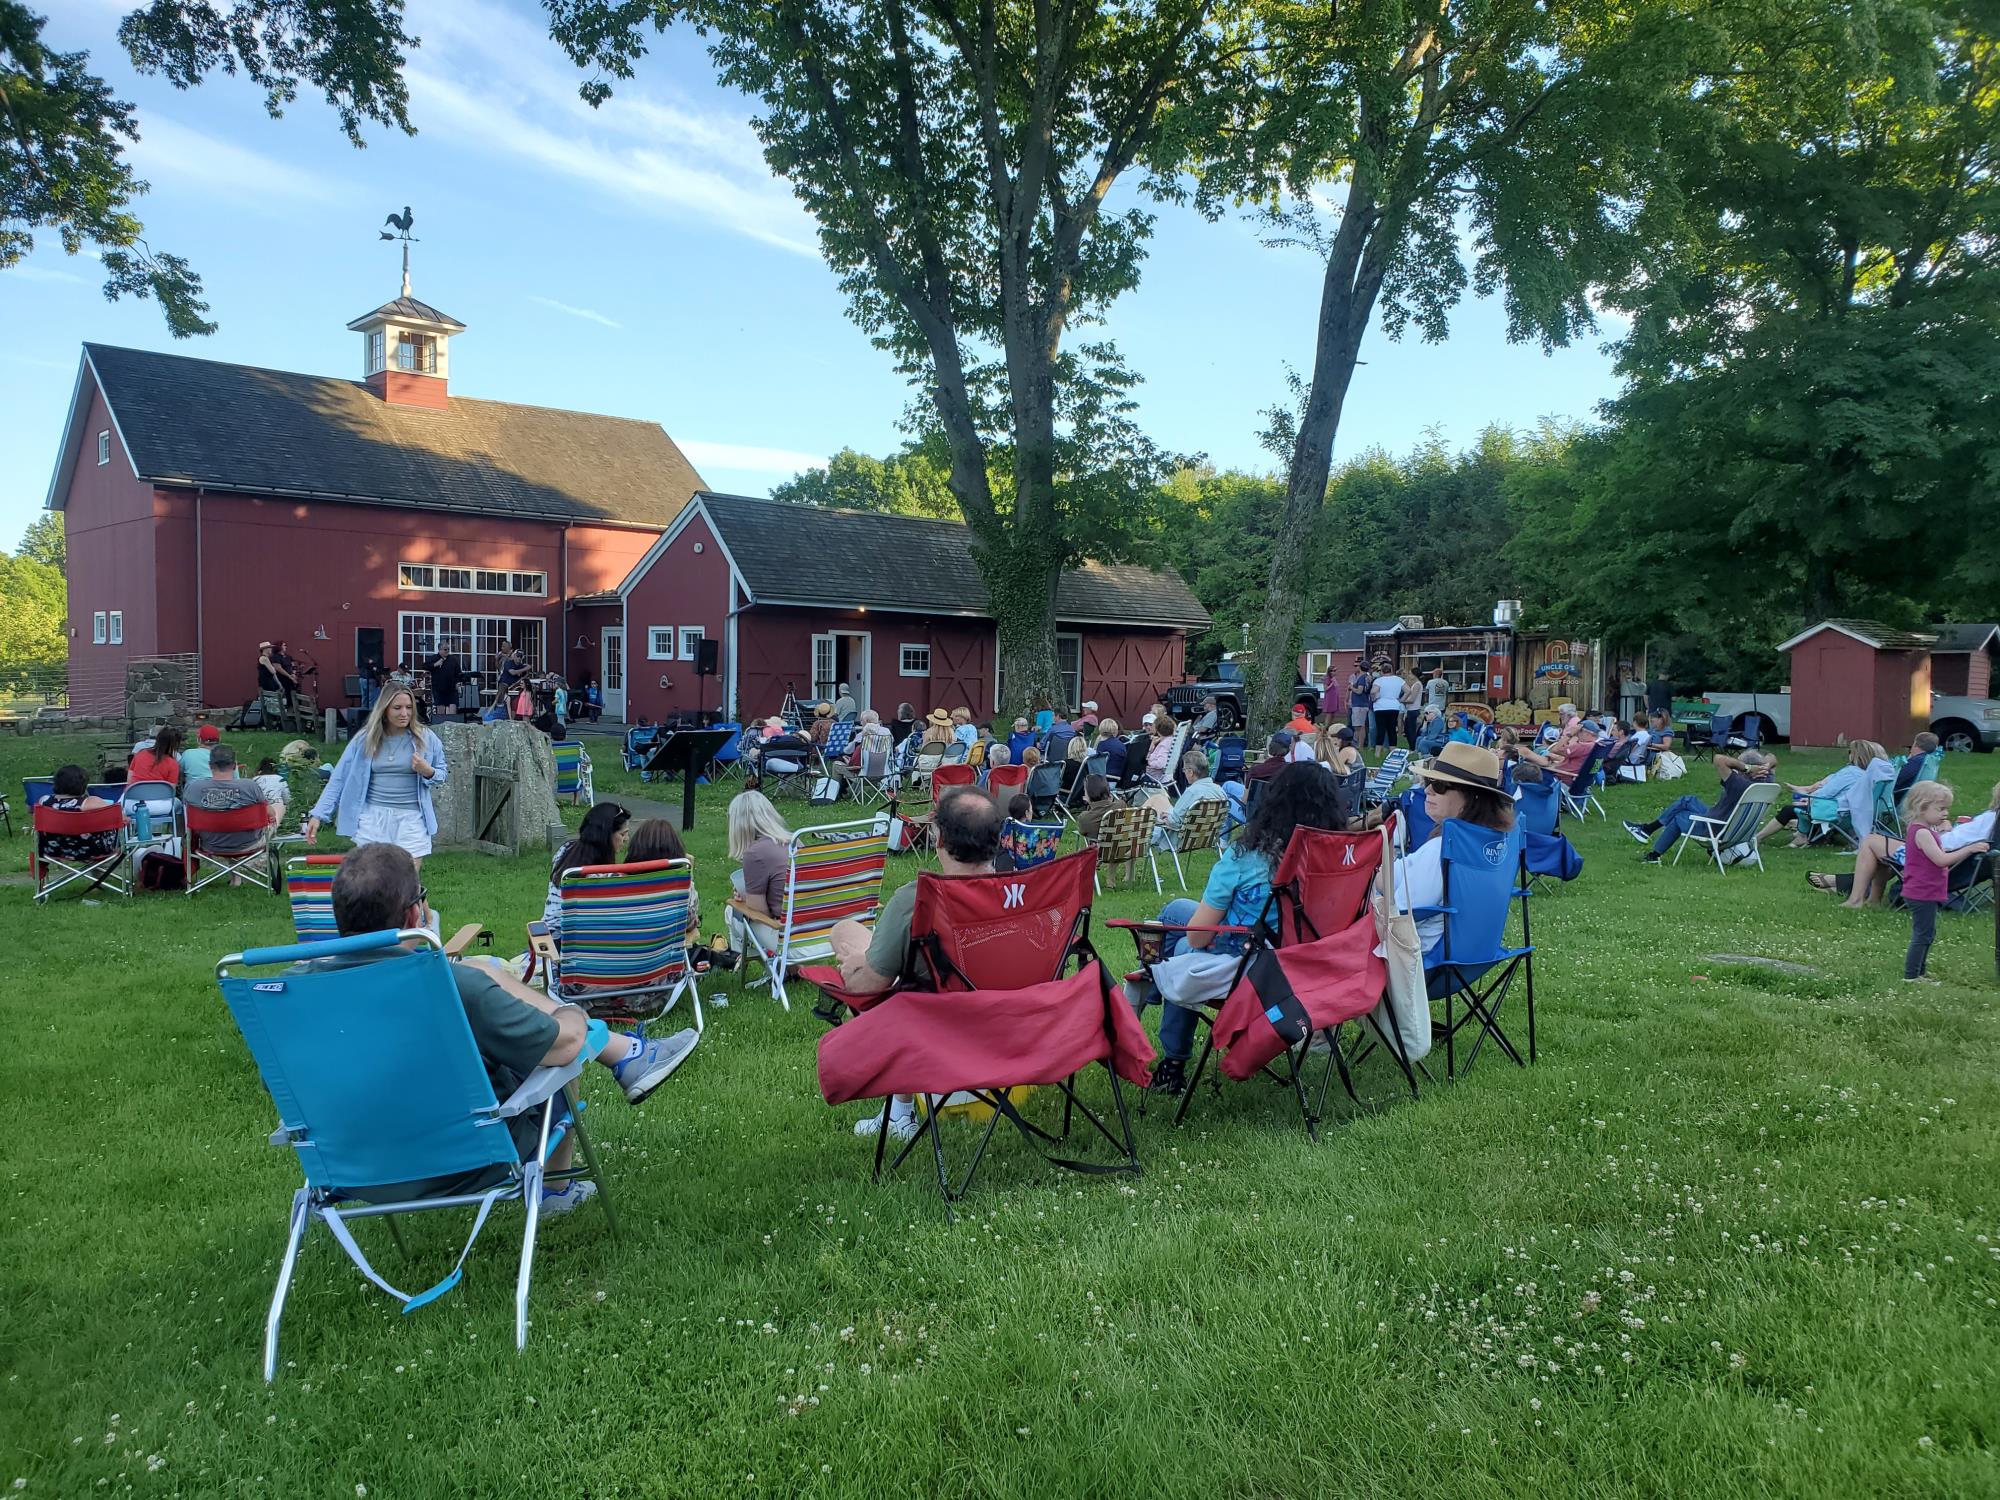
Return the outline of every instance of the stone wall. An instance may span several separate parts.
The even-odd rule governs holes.
[[[167,722],[185,725],[191,722],[200,704],[198,660],[191,655],[133,658],[127,665],[125,687],[126,718],[129,724],[144,726]]]
[[[434,805],[439,827],[434,843],[439,847],[465,847],[474,843],[478,834],[477,771],[483,767],[510,772],[514,778],[511,814],[512,840],[522,848],[547,848],[550,824],[561,824],[554,793],[555,772],[548,738],[527,723],[514,721],[492,724],[447,722],[431,726],[443,745],[449,774],[443,787],[434,791]]]

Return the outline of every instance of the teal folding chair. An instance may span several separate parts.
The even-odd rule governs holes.
[[[322,1223],[365,1277],[411,1313],[457,1286],[472,1248],[497,1202],[519,1199],[526,1210],[516,1287],[516,1347],[526,1347],[528,1302],[541,1198],[545,1185],[589,1176],[610,1216],[609,1199],[572,1090],[583,1067],[609,1039],[599,1021],[569,1064],[536,1068],[505,1101],[497,1100],[441,947],[429,931],[405,929],[230,954],[216,966],[220,987],[280,1117],[269,1143],[295,1150],[306,1180],[292,1198],[288,1236],[266,1325],[263,1376],[275,1380],[279,1325],[302,1244],[313,1223]],[[475,1208],[474,1225],[451,1273],[424,1291],[405,1294],[376,1271],[353,1238],[349,1220],[384,1216],[399,1242],[393,1214]],[[493,1185],[444,1196],[405,1198],[381,1185],[460,1175]],[[567,1128],[575,1128],[585,1165],[549,1173],[543,1165]],[[518,1147],[510,1122],[526,1120],[534,1140]],[[241,970],[280,970],[255,977]],[[357,960],[323,966],[314,960]]]

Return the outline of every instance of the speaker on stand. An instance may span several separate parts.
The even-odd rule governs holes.
[[[704,637],[697,642],[695,662],[695,671],[698,678],[710,678],[719,674],[719,641]],[[704,683],[698,694],[698,719],[705,718],[707,712],[705,704],[706,688]]]

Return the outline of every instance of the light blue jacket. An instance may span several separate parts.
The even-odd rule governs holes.
[[[309,816],[324,822],[332,815],[336,833],[351,838],[357,835],[359,817],[366,806],[373,765],[363,749],[363,736],[353,735]],[[437,825],[431,790],[446,781],[447,768],[441,742],[430,729],[414,725],[411,732],[418,736],[423,758],[434,768],[431,778],[418,780],[418,803],[426,834],[435,836]]]

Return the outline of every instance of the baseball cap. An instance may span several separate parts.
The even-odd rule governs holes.
[[[1149,712],[1143,715],[1141,721],[1142,725],[1153,725],[1156,721],[1156,714]]]
[[[198,741],[205,744],[212,744],[218,742],[220,738],[220,730],[213,724],[204,723],[200,726],[197,732]]]

